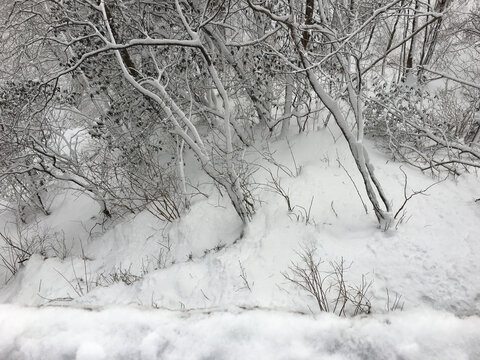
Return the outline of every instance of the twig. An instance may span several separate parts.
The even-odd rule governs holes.
[[[403,195],[404,193],[404,201],[400,207],[397,211],[394,216],[395,220],[399,214],[404,208],[409,200],[411,200],[414,196],[419,195],[427,196],[429,195],[424,193],[434,186],[446,180],[447,177],[443,179],[432,184],[426,188],[418,191],[414,191],[409,195],[407,196],[408,177],[404,170],[403,171],[402,166],[400,166],[399,170],[403,173],[405,181],[404,182]]]
[[[353,179],[347,170],[343,165],[337,157],[337,161],[340,167],[344,170],[354,186],[357,193],[361,201],[364,208],[366,214],[368,214],[368,209],[360,193],[360,192]]]
[[[337,212],[336,211],[333,206],[333,200],[331,203],[331,208],[337,218],[339,217]]]
[[[243,288],[247,288],[250,292],[252,291],[251,287],[247,278],[247,275],[245,269],[242,264],[240,260],[239,259],[239,264],[241,272],[240,277],[243,281],[245,285]]]
[[[295,168],[296,176],[299,176],[301,170],[302,169],[298,167],[296,161],[293,151],[293,150],[290,143],[288,139],[287,138],[287,143],[291,156],[293,160],[294,166]]]

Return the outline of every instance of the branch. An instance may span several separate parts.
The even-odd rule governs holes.
[[[403,174],[405,179],[403,193],[404,191],[404,201],[403,203],[395,214],[393,219],[396,219],[399,214],[404,208],[409,200],[411,200],[414,196],[418,195],[422,195],[426,196],[428,195],[424,193],[434,186],[446,180],[447,176],[443,179],[432,184],[426,188],[418,191],[414,191],[409,195],[407,197],[407,191],[408,179],[407,175],[400,165],[400,170]]]
[[[431,73],[435,74],[440,76],[451,80],[467,86],[473,87],[480,90],[480,84],[475,83],[467,81],[467,80],[460,79],[452,75],[447,74],[440,72],[432,70],[424,66],[419,66],[419,68]]]

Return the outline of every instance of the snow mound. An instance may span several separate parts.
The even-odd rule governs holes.
[[[248,311],[238,309],[184,312],[175,312],[163,310],[145,310],[129,307],[114,307],[101,310],[88,310],[52,307],[38,308],[25,308],[12,305],[0,305],[0,358],[5,360],[48,359],[104,360],[109,359],[175,360],[226,359],[299,359],[358,360],[362,359],[445,360],[478,359],[480,355],[480,317],[459,318],[449,313],[426,309],[347,319],[328,314],[321,314],[315,318],[308,315],[256,309]]]

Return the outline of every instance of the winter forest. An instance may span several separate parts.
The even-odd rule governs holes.
[[[0,19],[0,359],[78,359],[226,359],[355,359],[480,359],[480,3],[473,0],[1,0]]]

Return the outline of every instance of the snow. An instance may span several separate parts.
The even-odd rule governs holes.
[[[270,145],[274,159],[295,173],[295,162],[301,171],[294,177],[279,171],[279,181],[290,197],[294,211],[289,215],[284,198],[269,189],[259,186],[254,195],[262,201],[252,221],[244,230],[228,200],[209,185],[200,185],[209,198],[195,196],[190,210],[176,222],[167,225],[147,212],[102,226],[97,224],[98,204],[86,196],[75,194],[70,190],[59,191],[51,206],[52,215],[39,218],[38,228],[62,234],[70,253],[66,258],[33,256],[21,266],[19,273],[0,288],[0,359],[55,359],[428,359],[480,359],[480,229],[479,225],[480,206],[473,200],[479,197],[479,178],[474,174],[466,174],[457,179],[446,179],[408,202],[403,222],[386,231],[378,230],[373,210],[366,214],[353,184],[337,160],[346,168],[367,204],[367,198],[345,142],[325,130],[291,137],[289,141],[277,140]],[[364,274],[373,283],[370,291],[372,315],[345,319],[318,312],[314,300],[282,276],[299,259],[298,252],[306,247],[315,248],[317,256],[327,263],[343,258],[350,267],[346,275],[348,281],[358,284]],[[371,148],[370,158],[395,211],[403,202],[403,175],[397,163]],[[408,180],[407,192],[424,189],[437,180],[403,164]],[[400,293],[405,310],[385,313],[388,289],[390,297]],[[274,166],[263,159],[258,151],[250,148],[245,157],[276,172]],[[269,177],[261,168],[251,181],[265,184]],[[122,273],[131,275],[131,285],[117,279]],[[8,213],[1,213],[0,222],[9,224]],[[245,272],[250,291],[241,277],[241,266]],[[0,268],[0,278],[8,278],[5,268]],[[190,166],[187,176],[197,170]],[[310,221],[305,224],[310,205]]]
[[[448,313],[424,309],[348,319],[326,314],[311,316],[273,310],[243,310],[237,309],[181,312],[161,310],[147,310],[134,307],[115,307],[88,310],[56,307],[26,308],[10,305],[1,305],[0,313],[0,359],[11,360],[38,358],[39,354],[48,354],[48,360],[65,359],[89,360],[112,359],[192,359],[333,359],[337,360],[376,359],[476,359],[480,354],[480,321],[478,317],[460,318]]]

